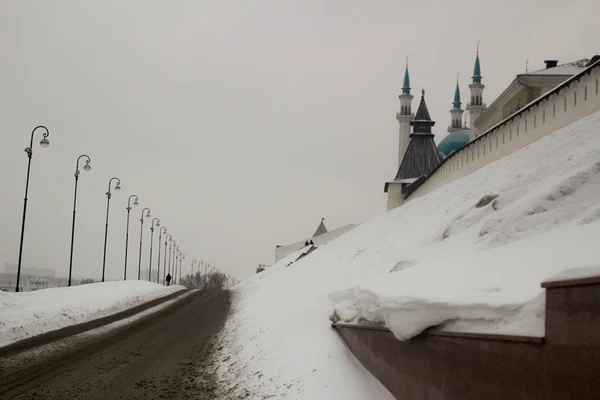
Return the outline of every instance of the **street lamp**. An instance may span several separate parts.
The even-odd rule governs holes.
[[[182,265],[182,261],[186,259],[185,253],[184,255],[183,252],[180,256],[179,273],[179,283],[181,286]]]
[[[49,132],[47,128],[43,126],[38,126],[33,129],[31,134],[31,138],[29,147],[25,148],[28,158],[28,163],[26,179],[26,186],[25,191],[23,211],[19,253],[17,272],[16,287],[16,292],[19,292],[20,276],[21,267],[22,263],[22,255],[24,240],[24,233],[26,217],[26,213],[28,197],[28,191],[30,172],[31,161],[33,152],[33,140],[35,132],[39,129],[46,130],[43,133],[43,137],[40,143],[40,147],[44,148],[48,147],[49,143],[47,137],[49,136]]]
[[[207,268],[210,268],[210,264],[208,263],[206,263],[205,266],[204,283],[204,288],[205,290],[208,286],[208,281]]]
[[[168,261],[169,263],[167,269],[167,274],[171,275],[170,274],[171,272],[171,268],[172,250],[177,242],[173,240],[172,241],[172,236],[169,240],[169,248]],[[172,276],[171,277],[172,279]]]
[[[107,236],[109,221],[109,210],[111,195],[111,185],[113,180],[116,180],[115,190],[119,192],[121,188],[120,185],[120,178],[114,177],[109,180],[108,191],[106,192],[107,198],[107,204],[106,219],[105,230],[104,251],[103,255],[102,278],[103,283],[105,279],[105,264],[106,260],[107,240]]]
[[[151,210],[148,208],[144,208],[142,211],[141,216],[140,223],[141,221],[140,238],[139,254],[138,269],[138,280],[140,280],[141,272],[141,265],[142,245],[143,231],[144,213],[147,209],[146,218],[149,218]]]
[[[175,282],[175,276],[176,258],[176,254],[179,248],[179,247],[176,243],[176,241],[173,241],[173,250],[171,255],[170,256],[172,260],[172,265],[173,267],[171,269],[171,265],[170,263],[169,269],[169,273],[174,272],[171,275],[173,283]]]
[[[151,275],[152,259],[153,245],[153,241],[154,223],[156,220],[156,227],[160,227],[160,221],[158,218],[154,218],[151,222],[151,229],[150,227],[151,233],[151,241],[150,252],[149,271],[149,282],[151,282]],[[160,239],[159,242],[160,244]]]
[[[91,160],[90,157],[84,154],[79,156],[76,162],[76,170],[74,175],[75,179],[74,194],[73,215],[72,224],[71,247],[70,252],[70,262],[69,271],[68,286],[71,287],[71,282],[73,259],[74,237],[75,224],[76,210],[76,202],[78,183],[79,173],[80,175],[79,164],[81,158],[87,158],[86,163],[83,168],[86,171],[92,170],[90,164]]]
[[[200,265],[204,265],[204,261],[202,260],[200,260],[198,264],[198,289],[200,289],[200,277],[201,279],[200,274],[201,274],[200,269]]]
[[[166,235],[167,231],[166,227],[163,226],[163,227],[159,229],[158,252],[158,262],[157,275],[157,279],[156,283],[159,284],[160,272],[160,252],[162,244],[162,234],[163,228]],[[166,251],[165,249],[165,253],[166,255]]]
[[[167,234],[165,237],[165,243],[164,241],[165,249],[164,256],[163,275],[163,286],[165,283],[166,278],[167,254],[167,242],[169,242],[172,240],[172,236],[171,234]],[[167,241],[167,236],[169,237]]]
[[[192,290],[194,287],[194,264],[198,261],[194,258],[192,261],[191,266],[191,280]]]
[[[132,195],[128,198],[127,215],[127,221],[126,236],[125,257],[124,278],[124,280],[126,280],[127,268],[127,263],[128,259],[127,255],[128,251],[128,242],[129,230],[130,216],[130,212],[132,208],[131,201],[132,198],[135,198],[133,205],[134,206],[138,205],[138,196],[136,195]]]

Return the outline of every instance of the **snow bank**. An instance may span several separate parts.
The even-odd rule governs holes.
[[[271,267],[268,275],[259,274],[235,287],[233,311],[227,322],[221,339],[223,348],[218,356],[219,369],[226,397],[306,399],[392,399],[391,395],[358,364],[329,326],[328,318],[361,323],[367,321],[388,326],[399,339],[408,339],[429,327],[439,325],[440,329],[543,336],[544,302],[540,282],[564,270],[587,265],[597,265],[600,260],[597,244],[600,233],[600,113],[596,113],[556,132],[474,173],[363,224],[287,267],[284,259]]]
[[[12,293],[0,292],[0,347],[14,342],[32,336],[117,313],[124,310],[185,288],[177,285],[168,287],[145,281],[119,281],[83,285],[60,288],[52,288],[30,292]]]

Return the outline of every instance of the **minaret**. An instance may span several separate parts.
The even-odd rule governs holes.
[[[467,105],[467,109],[470,115],[470,139],[472,140],[477,137],[480,133],[474,124],[479,117],[486,109],[486,105],[482,99],[482,92],[485,86],[481,82],[482,77],[481,72],[479,56],[479,41],[477,47],[477,53],[474,68],[474,72],[472,78],[472,82],[469,86],[471,93],[470,103]]]
[[[399,145],[398,166],[399,168],[409,143],[410,137],[410,122],[412,118],[411,108],[411,104],[413,97],[410,93],[411,89],[408,67],[408,55],[406,61],[406,66],[402,89],[402,94],[399,95],[401,111],[397,113],[396,118],[399,122]]]
[[[461,104],[458,74],[457,75],[457,82],[454,96],[453,107],[450,111],[451,117],[451,124],[448,128],[448,132],[451,132],[462,129],[462,117],[464,110],[461,109]]]

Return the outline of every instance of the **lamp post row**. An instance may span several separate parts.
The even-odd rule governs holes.
[[[31,165],[33,153],[33,142],[36,132],[41,131],[43,137],[39,143],[42,148],[48,147],[50,143],[48,139],[49,131],[46,126],[35,126],[31,133],[29,146],[25,148],[28,160],[24,200],[17,270],[16,286],[15,291],[19,293],[23,253],[24,239]],[[78,184],[80,173],[80,160],[85,159],[83,170],[87,172],[91,170],[91,158],[85,154],[81,154],[76,161],[73,203],[73,210],[70,251],[68,286],[72,284],[72,276],[75,232]],[[173,259],[174,275],[175,279],[177,270],[176,262],[179,261],[179,281],[181,281],[181,264],[185,256],[179,249],[172,237],[167,231],[165,227],[161,227],[159,233],[159,247],[157,277],[157,283],[159,283],[160,273],[160,251],[163,232],[165,236],[165,256],[163,268],[163,280],[166,276],[165,272],[167,252],[167,236],[168,242],[173,244],[173,250],[177,247],[177,254],[169,248],[169,266],[168,273],[171,274],[171,259]],[[106,257],[110,206],[112,183],[116,181],[114,189],[119,192],[121,182],[119,178],[114,177],[109,180],[107,195],[107,201],[102,270],[102,282],[105,282]],[[127,259],[129,236],[130,213],[133,206],[138,205],[138,195],[131,195],[128,200],[124,275],[125,281],[127,276]],[[143,208],[141,217],[140,242],[138,265],[138,281],[141,277],[141,262],[143,234],[144,212],[147,211],[146,218],[150,217],[150,208]],[[160,219],[154,218],[151,224],[151,237],[149,267],[149,282],[151,280],[154,227],[160,227]],[[130,203],[134,199],[133,205]]]

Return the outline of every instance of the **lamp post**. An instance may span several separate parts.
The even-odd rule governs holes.
[[[138,269],[138,280],[140,280],[141,272],[141,265],[142,245],[143,232],[144,212],[147,210],[146,218],[149,218],[151,210],[148,208],[144,208],[142,211],[141,216],[140,223],[141,221],[140,238],[139,254]]]
[[[192,290],[194,287],[194,264],[196,263],[196,259],[195,258],[192,260],[191,267],[191,280]]]
[[[166,278],[167,256],[167,242],[169,242],[172,240],[172,236],[171,234],[167,234],[165,237],[165,243],[164,241],[165,249],[164,256],[163,275],[163,286],[165,283]],[[169,237],[167,241],[167,236]]]
[[[179,255],[179,268],[176,270],[179,271],[179,283],[181,286],[181,273],[182,261],[185,260],[185,254],[183,254],[180,250]]]
[[[169,263],[167,269],[167,274],[171,275],[171,267],[172,251],[175,245],[176,245],[176,241],[172,240],[172,236],[169,240],[169,250],[168,261]]]
[[[162,232],[164,228],[165,234],[167,233],[166,227],[162,227],[159,229],[158,252],[158,260],[157,275],[157,279],[156,283],[159,284],[160,272],[160,251],[162,244]]]
[[[181,284],[182,269],[183,263],[182,265],[183,260],[187,259],[185,254],[182,254],[180,259],[179,276],[179,284]]]
[[[171,270],[170,268],[170,273],[173,272],[171,275],[172,275],[172,280],[174,284],[175,282],[175,277],[176,259],[177,252],[179,248],[179,247],[174,240],[174,242],[172,254],[172,264],[173,268]]]
[[[204,283],[204,288],[206,289],[208,286],[208,281],[207,268],[211,267],[209,263],[206,263],[205,266]]]
[[[160,221],[158,218],[154,218],[151,222],[151,229],[150,227],[151,233],[151,241],[150,252],[149,271],[149,282],[151,282],[151,272],[152,262],[153,242],[153,237],[154,227],[155,227],[154,223],[156,220],[156,227],[160,227]]]
[[[85,171],[89,171],[91,168],[90,164],[91,160],[90,157],[84,154],[78,157],[76,163],[76,168],[74,176],[75,177],[74,196],[73,212],[72,225],[71,246],[70,251],[70,260],[69,271],[68,286],[71,286],[72,271],[73,261],[74,239],[75,224],[76,212],[76,203],[78,183],[79,173],[80,175],[79,164],[81,158],[87,158],[86,163],[83,168]]]
[[[107,236],[109,221],[109,210],[111,195],[111,185],[114,179],[116,181],[115,190],[118,191],[121,189],[120,184],[120,178],[114,177],[109,180],[108,190],[106,194],[107,196],[107,202],[106,221],[105,228],[104,249],[103,254],[102,277],[102,283],[105,279],[105,264],[106,260],[107,240]]]
[[[31,162],[33,151],[33,140],[35,132],[39,129],[42,129],[46,132],[43,132],[43,137],[40,143],[41,148],[45,148],[49,146],[49,142],[47,138],[49,136],[49,132],[47,128],[43,126],[38,126],[33,129],[31,136],[30,143],[29,147],[25,148],[28,158],[28,164],[26,178],[26,183],[24,201],[20,242],[19,254],[17,271],[16,286],[16,292],[19,292],[20,276],[21,267],[22,263],[22,255],[24,240],[24,231],[25,227],[26,215],[28,196],[28,191],[30,172]]]
[[[128,255],[128,242],[129,230],[130,216],[130,212],[132,208],[131,201],[132,198],[135,198],[133,205],[134,206],[138,205],[138,196],[136,195],[132,195],[128,198],[127,215],[127,221],[126,236],[125,257],[124,276],[124,280],[126,280]]]
[[[200,260],[198,263],[198,288],[200,288],[201,273],[200,269],[200,265],[204,265],[203,260]]]

